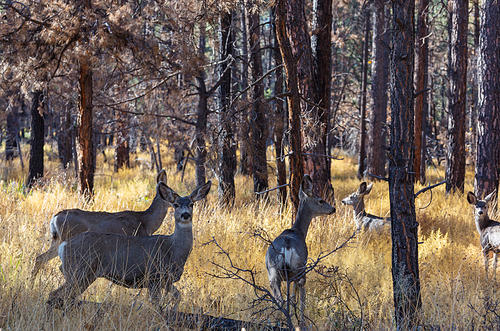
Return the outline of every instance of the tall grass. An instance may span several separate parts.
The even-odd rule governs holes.
[[[74,172],[61,170],[56,160],[49,160],[46,166],[47,176],[40,186],[28,193],[24,192],[22,182],[25,175],[17,161],[0,164],[2,178],[0,190],[0,329],[5,330],[74,330],[87,329],[140,330],[183,329],[172,325],[153,307],[149,305],[145,291],[126,289],[100,279],[80,297],[83,301],[109,304],[104,306],[83,305],[67,313],[47,314],[45,302],[49,293],[63,282],[58,259],[51,260],[33,281],[29,278],[35,255],[47,249],[49,244],[48,225],[50,218],[61,209],[70,208],[111,211],[146,209],[154,196],[156,173],[142,167],[112,173],[113,167],[99,156],[96,174],[94,203],[86,204],[77,196]],[[178,310],[255,321],[274,321],[282,315],[263,310],[268,304],[255,302],[256,294],[253,288],[241,280],[226,279],[220,266],[231,268],[226,255],[221,253],[221,248],[229,255],[236,267],[253,271],[256,284],[269,288],[264,262],[267,245],[263,237],[274,238],[291,224],[291,210],[281,210],[273,192],[267,201],[254,202],[251,179],[236,174],[237,195],[235,207],[230,211],[218,208],[215,184],[206,202],[195,206],[194,219],[195,245],[186,265],[184,274],[176,285],[183,295]],[[441,186],[417,198],[417,219],[420,223],[419,254],[422,302],[422,324],[429,329],[458,329],[477,330],[497,328],[500,323],[500,297],[497,293],[497,283],[485,277],[482,265],[482,256],[470,206],[463,194],[445,195]],[[383,330],[393,328],[393,311],[390,234],[359,233],[344,247],[321,261],[319,267],[308,275],[306,287],[308,295],[307,315],[312,321],[313,328],[342,330],[351,329]],[[315,259],[345,242],[355,231],[351,207],[339,205],[339,201],[357,189],[356,164],[352,158],[347,157],[332,166],[337,211],[334,215],[313,220],[307,239],[310,258]],[[388,185],[378,181],[366,199],[367,212],[387,217],[389,213]],[[169,157],[166,164],[169,186],[184,196],[194,189],[194,170],[189,164],[183,181]],[[167,234],[173,231],[172,211],[170,211],[158,233]],[[438,182],[444,178],[443,169],[428,169],[428,177],[431,182]],[[468,169],[466,191],[472,189],[472,169]]]

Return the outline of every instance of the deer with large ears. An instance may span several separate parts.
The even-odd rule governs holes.
[[[341,201],[342,205],[352,205],[354,209],[354,221],[358,230],[364,229],[370,231],[380,231],[384,228],[389,226],[391,219],[389,218],[385,218],[370,214],[365,211],[364,197],[371,192],[372,186],[373,188],[373,183],[367,185],[367,182],[362,182],[357,190],[347,197]]]
[[[176,299],[180,300],[179,293],[173,284],[178,281],[183,273],[185,263],[193,247],[193,234],[192,227],[194,203],[206,197],[210,190],[211,181],[195,189],[189,196],[181,197],[166,185],[164,198],[174,209],[175,229],[172,235],[134,236],[90,232],[82,233],[62,243],[59,248],[59,255],[61,259],[63,273],[66,281],[61,287],[50,293],[47,303],[49,307],[62,308],[71,308],[77,296],[84,292],[97,278],[105,278],[119,285],[130,288],[147,288],[152,302],[160,306],[160,296],[162,288],[172,293]]]
[[[478,200],[474,193],[468,191],[467,199],[470,204],[474,206],[475,214],[475,221],[477,230],[480,236],[480,246],[481,244],[484,259],[484,263],[486,275],[488,274],[489,261],[488,256],[489,252],[493,252],[493,276],[496,277],[496,271],[498,255],[500,252],[500,223],[489,218],[488,211],[492,199],[496,192],[496,189],[482,200]]]
[[[165,196],[167,188],[167,176],[165,170],[161,170],[157,176],[156,195],[148,209],[144,211],[124,211],[112,213],[108,212],[100,212],[86,211],[78,209],[70,209],[62,210],[52,217],[50,224],[51,243],[49,249],[36,257],[34,267],[32,271],[32,277],[36,276],[40,269],[44,264],[57,256],[58,248],[61,243],[80,233],[87,232],[112,233],[129,235],[146,236],[151,235],[159,229],[165,217],[168,210],[169,204]]]
[[[299,193],[300,201],[295,222],[291,229],[284,230],[272,243],[266,253],[265,261],[271,288],[273,295],[281,306],[283,302],[281,291],[281,283],[284,281],[289,283],[292,282],[298,287],[300,296],[300,322],[303,327],[304,323],[304,315],[306,299],[305,287],[306,277],[306,264],[308,256],[308,249],[306,243],[306,237],[311,222],[314,217],[333,214],[336,211],[334,207],[313,193],[313,184],[310,175],[304,175],[300,186]]]

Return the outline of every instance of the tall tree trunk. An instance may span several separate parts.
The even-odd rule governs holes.
[[[302,48],[310,43],[305,44],[288,37],[297,35],[296,28],[305,28],[305,20],[303,16],[303,11],[300,7],[297,0],[278,0],[276,6],[276,28],[278,40],[286,74],[286,83],[289,93],[288,99],[289,109],[289,129],[290,151],[289,163],[290,171],[290,195],[293,206],[292,215],[292,220],[294,220],[299,206],[299,190],[301,181],[304,174],[302,150],[301,125],[301,110],[299,88],[298,61],[302,54]]]
[[[95,168],[94,159],[93,136],[92,113],[92,72],[91,61],[88,55],[84,55],[80,62],[80,75],[79,79],[80,89],[80,98],[78,120],[77,126],[78,130],[77,142],[76,142],[78,158],[78,187],[79,193],[87,200],[91,199],[93,195],[94,183],[94,174]]]
[[[277,185],[280,187],[278,191],[278,199],[282,207],[286,204],[287,196],[287,190],[286,186],[287,181],[286,176],[286,163],[284,157],[285,152],[284,145],[286,123],[285,125],[286,117],[286,113],[284,103],[280,97],[277,97],[274,106],[274,141],[276,157],[276,167]],[[276,26],[274,17],[274,13],[272,13],[273,17],[274,49],[273,49],[276,67],[282,65],[283,63],[276,34]],[[282,69],[278,69],[275,73],[275,96],[280,96],[283,92],[283,86],[284,82],[283,77],[284,72]]]
[[[18,112],[16,103],[13,100],[9,105],[7,109],[6,127],[7,129],[6,136],[5,151],[5,155],[6,161],[14,160],[14,153],[18,146],[19,125],[18,120]]]
[[[246,0],[240,0],[240,11],[241,19],[240,17],[241,31],[241,48],[242,50],[240,55],[241,59],[240,64],[241,62],[241,89],[244,90],[248,87],[248,70],[249,68],[248,51],[247,19],[248,15]],[[250,148],[248,138],[249,134],[248,113],[242,111],[239,115],[239,141],[240,157],[239,172],[243,175],[249,175],[251,170],[249,150]],[[249,102],[248,97],[248,92],[244,92],[241,96],[241,102],[246,105]]]
[[[387,119],[387,110],[388,96],[387,92],[388,86],[388,76],[389,72],[387,62],[390,55],[384,42],[388,44],[388,32],[386,31],[385,4],[385,0],[374,0],[373,16],[372,61],[371,82],[372,110],[370,118],[370,125],[368,134],[370,143],[367,150],[368,154],[367,161],[368,159],[367,169],[368,173],[380,176],[385,176],[385,150],[383,149],[386,144],[386,129],[384,125]]]
[[[332,12],[332,0],[313,0],[313,7],[314,16],[313,25],[313,29],[314,33],[311,39],[311,44],[315,70],[314,83],[315,88],[314,92],[314,103],[320,107],[315,108],[314,119],[317,124],[314,137],[314,146],[309,150],[315,155],[305,155],[305,171],[310,174],[314,181],[317,194],[333,202],[333,190],[330,179],[331,178],[330,163],[327,157],[327,138],[329,130],[330,106],[331,82],[331,61],[332,52],[331,48],[332,26],[333,15]]]
[[[203,67],[198,73],[196,79],[198,82],[198,90],[199,96],[197,112],[197,119],[195,131],[195,177],[196,187],[199,187],[206,183],[206,174],[205,170],[206,156],[206,149],[205,142],[206,130],[208,115],[208,95],[205,83],[205,75]],[[201,64],[205,62],[205,49],[206,45],[205,32],[205,26],[203,23],[200,28],[199,47],[199,56],[201,60]]]
[[[262,55],[260,43],[260,11],[254,8],[250,11],[248,29],[250,52],[250,56],[252,67],[252,75],[253,81],[252,94],[253,98],[252,102],[250,119],[251,135],[252,163],[252,171],[254,186],[254,192],[259,192],[267,190],[268,186],[267,160],[266,155],[266,141],[267,137],[266,130],[266,123],[264,97],[264,85],[262,80],[258,81],[263,74],[262,59]],[[258,8],[257,4],[252,1],[248,1],[249,6]]]
[[[415,100],[415,159],[414,164],[415,176],[415,180],[419,180],[422,185],[425,181],[425,147],[426,131],[425,124],[426,112],[425,108],[426,102],[427,92],[423,92],[427,87],[427,73],[428,51],[428,30],[427,23],[429,0],[421,0],[419,5],[417,27],[416,58],[415,90],[418,94]]]
[[[448,140],[447,162],[446,175],[446,192],[459,190],[463,194],[464,188],[466,159],[465,144],[466,118],[466,108],[467,104],[466,100],[467,84],[467,62],[468,2],[460,0],[451,0],[449,11],[449,23],[450,28],[449,43],[449,63],[448,67],[449,83]]]
[[[40,89],[34,92],[33,96],[31,112],[31,130],[30,149],[29,172],[27,182],[27,186],[31,188],[39,178],[43,177],[44,163],[44,153],[43,149],[44,145],[45,130],[45,126],[42,107],[43,93]]]
[[[481,197],[489,193],[498,188],[499,182],[500,142],[500,65],[499,61],[500,47],[500,27],[498,23],[500,20],[500,3],[496,0],[482,0],[480,19],[481,25],[480,33],[478,61],[477,65],[478,71],[478,83],[479,87],[478,96],[478,135],[475,180],[474,185],[476,196]]]
[[[360,122],[359,147],[358,170],[357,176],[360,180],[365,177],[366,165],[366,103],[368,67],[368,52],[370,32],[370,13],[369,6],[366,6],[365,13],[365,31],[363,48],[362,71],[362,80],[360,98]]]
[[[478,105],[478,81],[477,70],[472,70],[472,91],[473,89],[472,95],[470,117],[471,138],[470,145],[470,155],[474,158],[473,162],[475,162],[476,151],[477,135],[477,127]],[[473,4],[473,16],[474,24],[473,22],[474,29],[473,38],[474,44],[473,49],[474,53],[473,61],[471,61],[473,66],[477,63],[479,42],[480,28],[479,15],[480,17],[479,4],[479,0],[474,0],[472,4]]]
[[[414,55],[415,40],[414,29],[414,14],[415,0],[409,0],[401,2],[393,2],[391,69],[391,131],[389,173],[390,208],[391,212],[392,266],[393,288],[396,325],[397,330],[413,330],[418,324],[418,312],[421,306],[418,255],[418,224],[416,220],[414,197],[414,174],[413,170],[414,158]]]
[[[229,107],[231,100],[231,68],[228,68],[230,61],[229,56],[233,54],[233,47],[234,37],[232,33],[232,14],[229,12],[221,14],[220,21],[219,43],[220,47],[219,54],[220,58],[219,75],[222,81],[219,88],[218,109],[219,107],[219,127],[220,131],[218,139],[219,150],[218,152],[219,162],[218,166],[219,178],[218,196],[219,202],[222,206],[230,206],[234,205],[235,191],[234,175],[236,170],[236,163],[234,134],[231,121],[231,116]]]

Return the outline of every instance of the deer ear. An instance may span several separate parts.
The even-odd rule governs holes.
[[[496,188],[495,190],[485,197],[484,199],[487,203],[490,202],[490,201],[496,193]]]
[[[473,192],[471,192],[469,191],[467,195],[467,201],[472,205],[476,205],[477,203],[477,199]]]
[[[157,183],[159,183],[161,181],[165,183],[167,183],[167,178],[166,171],[163,169],[158,173],[157,178]]]
[[[161,198],[166,201],[170,203],[172,203],[179,197],[177,193],[167,186],[164,182],[160,181],[157,185],[157,191]]]
[[[371,192],[373,185],[373,183],[369,183],[371,184],[367,185],[365,192],[365,194],[369,194]]]
[[[364,194],[367,188],[367,186],[366,182],[362,182],[359,187],[357,191],[359,195],[360,194]]]
[[[313,195],[313,185],[311,177],[307,174],[305,174],[301,182],[300,188],[299,191],[299,198],[301,199],[303,198],[302,195],[305,195],[305,197],[309,197]]]
[[[194,202],[197,201],[198,201],[206,197],[208,194],[210,190],[211,186],[211,181],[208,181],[208,182],[196,189],[192,192],[190,196],[190,200]]]

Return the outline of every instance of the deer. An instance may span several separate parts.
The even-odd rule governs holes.
[[[497,258],[500,252],[500,223],[489,218],[488,211],[491,200],[497,191],[495,190],[482,200],[478,200],[474,193],[469,191],[467,195],[467,199],[468,203],[474,206],[474,212],[476,228],[480,236],[480,244],[482,248],[486,277],[488,274],[489,262],[488,253],[493,251],[493,274],[495,279],[496,277]]]
[[[211,180],[197,188],[188,196],[181,197],[168,186],[161,193],[163,197],[174,209],[175,228],[173,234],[167,235],[137,236],[92,232],[82,233],[65,241],[59,246],[58,253],[61,259],[65,283],[49,294],[49,298],[47,302],[49,308],[64,309],[74,306],[75,298],[81,294],[98,278],[105,278],[116,284],[129,288],[147,288],[151,302],[155,304],[162,310],[160,303],[161,290],[165,289],[167,293],[171,292],[178,303],[180,299],[180,294],[173,284],[178,281],[183,273],[185,264],[191,252],[193,245],[193,207],[195,202],[204,199],[210,191]]]
[[[336,210],[334,206],[331,205],[318,196],[313,193],[313,185],[311,177],[306,174],[303,178],[300,185],[299,194],[300,201],[295,221],[291,228],[283,231],[271,244],[266,253],[265,258],[265,262],[272,293],[278,303],[282,308],[283,302],[281,291],[281,282],[286,281],[289,285],[292,281],[299,290],[300,300],[300,324],[304,326],[304,314],[306,303],[306,294],[305,290],[306,276],[306,264],[308,256],[308,250],[306,242],[307,233],[311,222],[314,217],[333,214]]]
[[[377,216],[370,214],[365,211],[364,196],[370,193],[374,183],[367,185],[367,182],[362,182],[357,190],[347,197],[341,201],[342,205],[352,205],[354,209],[354,221],[358,231],[363,229],[371,232],[374,231],[381,231],[384,227],[389,226],[391,221],[390,217],[385,218]]]
[[[167,187],[167,175],[163,168],[157,175],[156,195],[148,209],[144,211],[128,211],[112,212],[88,211],[77,209],[69,209],[63,210],[54,215],[49,223],[51,238],[51,243],[49,249],[35,258],[35,263],[32,272],[32,278],[35,277],[43,265],[54,258],[58,256],[58,248],[61,243],[68,240],[74,236],[84,232],[114,233],[119,234],[142,236],[147,236],[151,235],[159,229],[168,211],[169,203],[164,198]]]

